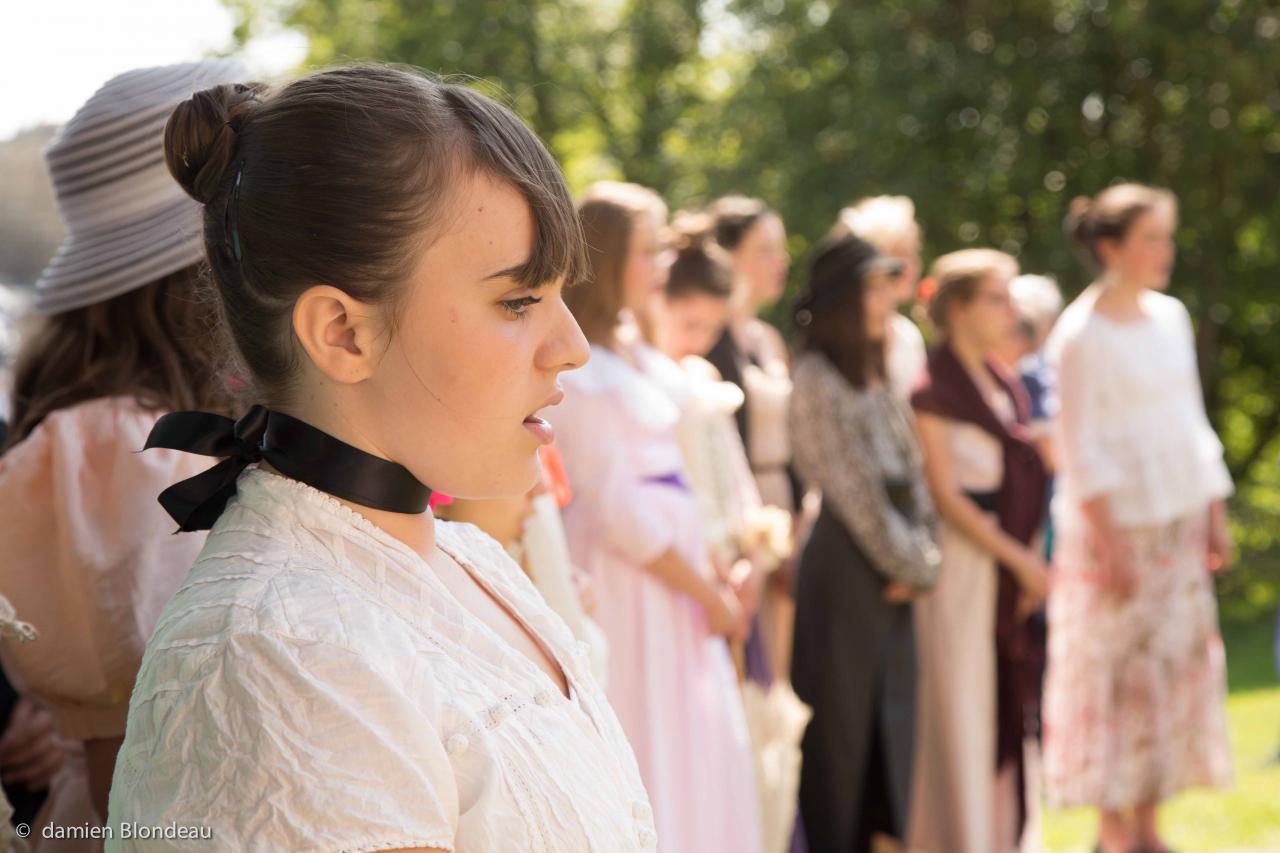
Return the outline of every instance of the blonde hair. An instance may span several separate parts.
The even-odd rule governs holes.
[[[1012,280],[1019,272],[1017,260],[1008,254],[991,248],[976,248],[957,251],[939,257],[933,264],[929,277],[932,281],[932,296],[928,305],[928,317],[936,329],[943,335],[949,334],[948,319],[952,304],[965,304],[973,299],[981,282],[994,277]]]
[[[659,230],[665,225],[667,207],[658,194],[652,190],[633,183],[607,181],[593,184],[584,195],[578,206],[578,214],[587,246],[587,274],[585,282],[565,290],[565,300],[587,339],[591,344],[606,345],[611,341],[624,305],[624,271],[636,223],[646,216],[652,217]]]
[[[899,241],[909,234],[919,234],[919,226],[915,218],[915,206],[911,199],[905,196],[893,196],[884,195],[861,199],[853,205],[840,211],[834,231],[836,237],[851,234],[869,243],[882,253],[889,253]]]

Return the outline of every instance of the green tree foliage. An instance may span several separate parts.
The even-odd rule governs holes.
[[[1280,6],[1247,0],[894,0],[872,3],[824,0],[226,0],[243,14],[242,36],[269,18],[311,37],[313,64],[372,58],[476,76],[499,86],[553,147],[577,187],[599,177],[621,177],[650,184],[680,206],[733,190],[763,196],[784,214],[797,258],[829,227],[838,208],[863,195],[892,191],[915,198],[930,255],[968,245],[991,244],[1018,255],[1026,271],[1055,273],[1072,294],[1088,280],[1060,230],[1069,199],[1123,178],[1172,187],[1181,197],[1180,261],[1173,287],[1198,320],[1200,353],[1210,414],[1224,437],[1246,511],[1274,518],[1280,506],[1276,459],[1280,443],[1280,304],[1275,291],[1280,255]],[[1248,525],[1251,547],[1271,546],[1274,524]]]

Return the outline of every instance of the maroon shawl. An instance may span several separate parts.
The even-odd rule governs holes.
[[[1045,521],[1048,475],[1038,450],[1028,436],[1029,402],[1023,387],[992,362],[986,363],[989,373],[1014,401],[1017,422],[1007,426],[987,404],[975,382],[948,345],[944,344],[931,351],[925,375],[911,397],[912,406],[916,411],[974,424],[1001,442],[1004,471],[997,498],[997,513],[1002,530],[1019,541],[1029,545]],[[1013,761],[1018,771],[1020,789],[1025,793],[1025,771],[1022,758],[1028,719],[1035,719],[1039,704],[1038,672],[1045,655],[1043,643],[1016,614],[1020,587],[1007,567],[1000,565],[995,640],[997,660],[997,769]],[[1025,797],[1019,797],[1020,828],[1025,820]]]

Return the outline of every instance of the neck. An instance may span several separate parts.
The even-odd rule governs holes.
[[[737,325],[754,318],[760,309],[763,303],[753,295],[750,283],[743,279],[739,279],[735,286],[735,293],[731,300],[730,313],[731,323]]]
[[[1128,304],[1137,304],[1142,294],[1146,289],[1143,285],[1135,281],[1126,279],[1115,273],[1105,273],[1097,282],[1098,286],[1114,300]]]
[[[339,501],[367,519],[377,527],[415,552],[426,559],[435,548],[435,519],[433,513],[429,508],[421,514],[406,514],[368,508],[339,498]]]
[[[976,376],[981,375],[985,372],[988,353],[986,347],[978,341],[963,333],[952,333],[949,337],[947,342],[957,358],[970,374]]]
[[[302,404],[280,409],[349,445],[379,458],[393,461],[389,455],[383,452],[369,432],[346,413],[362,408],[355,405],[344,405],[335,399],[325,406],[316,395],[309,398],[310,405]],[[400,513],[376,509],[334,496],[338,501],[366,519],[385,532],[425,558],[433,550],[435,543],[434,516],[429,508],[421,513]]]

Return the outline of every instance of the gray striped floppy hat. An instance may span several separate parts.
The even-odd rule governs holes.
[[[246,70],[238,61],[221,59],[129,71],[115,77],[102,86],[59,131],[44,153],[61,215],[70,233],[36,283],[35,308],[41,314],[56,314],[113,298],[198,262],[203,256],[201,206],[188,196],[168,172],[163,154],[163,133],[166,122],[177,104],[198,90],[246,79]]]

